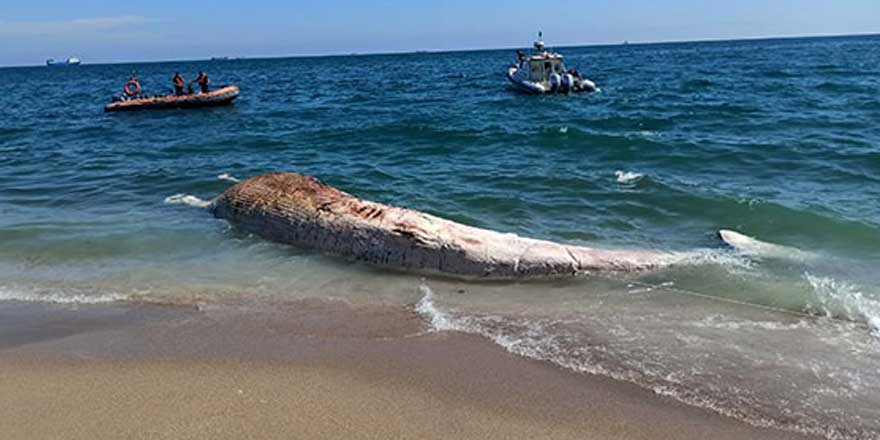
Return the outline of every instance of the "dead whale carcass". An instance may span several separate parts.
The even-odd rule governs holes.
[[[363,200],[327,185],[312,177],[294,173],[270,173],[245,180],[228,189],[210,204],[209,208],[216,217],[224,219],[241,229],[271,241],[316,249],[323,252],[375,264],[413,271],[441,273],[458,276],[486,278],[508,278],[570,275],[591,271],[633,271],[655,268],[669,264],[673,259],[670,254],[652,251],[604,250],[561,244],[468,226],[417,211]]]

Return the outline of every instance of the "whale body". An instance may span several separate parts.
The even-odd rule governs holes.
[[[316,178],[296,173],[270,173],[247,179],[229,188],[207,206],[214,216],[226,220],[237,228],[271,241],[307,248],[372,264],[410,271],[436,273],[469,278],[517,278],[547,276],[569,276],[592,271],[635,271],[659,268],[675,261],[673,254],[648,250],[607,250],[562,244],[469,226],[417,211],[363,200],[325,184]]]

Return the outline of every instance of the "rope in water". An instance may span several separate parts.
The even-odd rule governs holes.
[[[716,301],[773,312],[810,319],[818,319],[822,318],[842,322],[860,324],[864,323],[841,317],[829,315],[825,316],[792,310],[768,305],[752,303],[744,301],[712,295],[688,289],[681,288],[670,285],[656,285],[649,283],[633,280],[627,280],[626,282],[632,285],[654,290],[655,289],[665,289],[669,291],[677,293],[709,300]],[[623,280],[613,278],[608,276],[590,274],[593,276],[611,281],[619,282]]]

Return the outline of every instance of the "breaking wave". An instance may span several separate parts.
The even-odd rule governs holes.
[[[874,335],[880,337],[880,301],[865,293],[865,289],[858,285],[839,281],[831,277],[814,275],[805,271],[804,278],[812,288],[815,295],[816,304],[808,304],[808,309],[816,313],[830,317],[842,317],[853,321],[864,322],[869,326]]]
[[[640,345],[626,346],[640,329],[623,327],[607,329],[612,339],[608,340],[580,329],[578,319],[532,317],[460,312],[453,308],[445,310],[439,306],[433,290],[426,283],[418,287],[422,295],[414,310],[429,323],[431,331],[453,331],[483,336],[513,354],[527,358],[551,363],[575,372],[604,376],[638,385],[660,395],[672,398],[692,406],[709,409],[720,414],[760,427],[773,428],[819,436],[833,440],[872,438],[873,432],[843,423],[828,424],[823,418],[829,415],[818,409],[806,405],[807,411],[817,411],[814,415],[792,418],[783,400],[776,400],[778,396],[743,387],[739,384],[727,382],[723,372],[713,372],[713,364],[704,365],[667,357],[662,346],[654,346],[647,341],[649,349]],[[764,321],[740,321],[717,313],[700,321],[682,323],[683,329],[668,332],[691,344],[703,337],[691,335],[684,327],[739,333],[747,335],[757,332],[786,332],[795,333],[815,331],[815,326],[806,318],[786,322]],[[834,388],[832,395],[845,394],[850,391]],[[751,362],[767,362],[758,360],[744,360],[743,368]],[[693,354],[683,353],[684,359],[690,359]]]
[[[431,325],[431,330],[437,331],[452,330],[458,330],[448,315],[437,308],[434,303],[433,291],[426,284],[420,284],[419,289],[422,296],[415,308],[416,312],[429,320]]]
[[[619,170],[615,172],[616,181],[621,184],[633,184],[641,180],[644,176],[643,174],[635,172],[629,171],[623,171]]]

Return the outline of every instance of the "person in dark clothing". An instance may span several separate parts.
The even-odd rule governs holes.
[[[209,86],[210,82],[206,73],[200,70],[198,77],[195,81],[200,87],[201,93],[209,93]]]
[[[173,79],[173,84],[175,91],[176,96],[183,96],[183,89],[185,84],[184,80],[179,73],[180,72],[175,72]]]
[[[520,50],[517,50],[516,53],[517,59],[517,63],[519,67],[522,67],[523,63],[526,58],[525,54]]]

